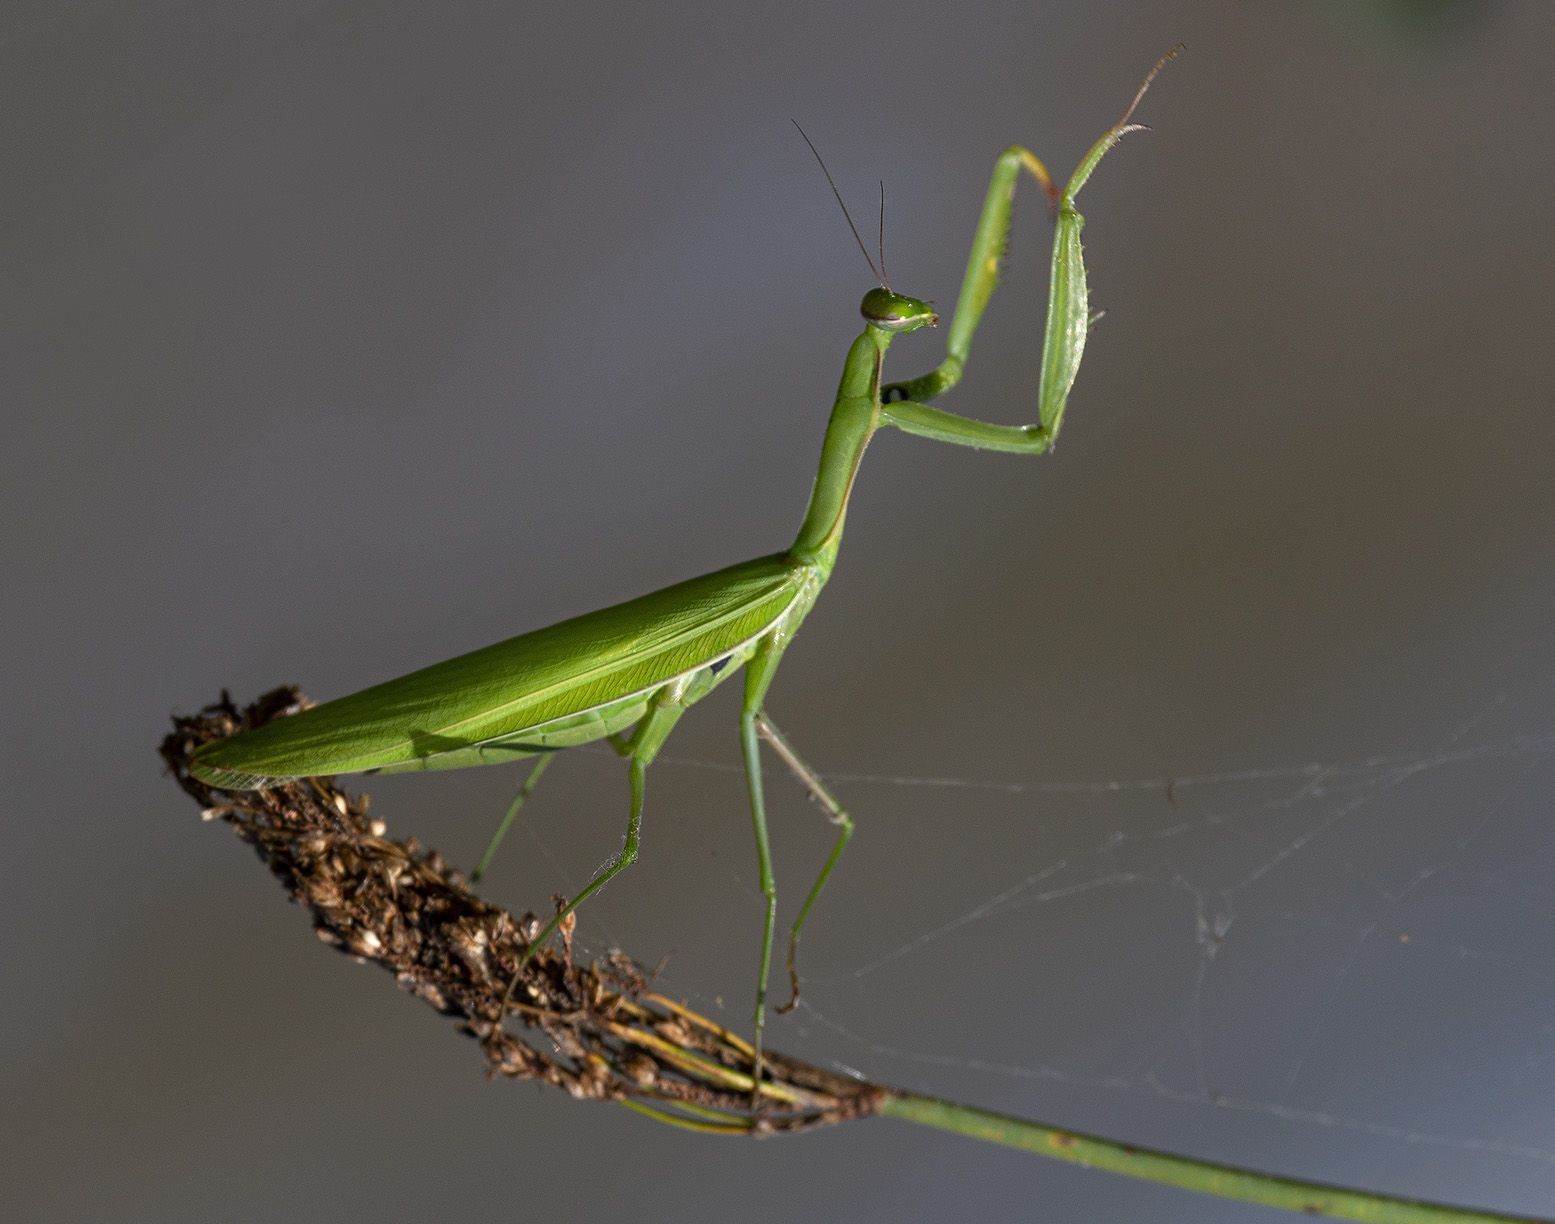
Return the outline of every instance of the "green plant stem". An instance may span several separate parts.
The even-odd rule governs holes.
[[[1393,1197],[1264,1174],[1147,1149],[890,1088],[880,1102],[879,1114],[990,1142],[1200,1193],[1282,1208],[1315,1217],[1396,1224],[1550,1224],[1533,1217],[1505,1215]]]

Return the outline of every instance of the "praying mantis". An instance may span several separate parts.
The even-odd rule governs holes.
[[[579,906],[638,857],[646,773],[685,711],[744,668],[740,737],[764,908],[754,1016],[753,1098],[759,1101],[766,1008],[778,899],[770,857],[760,750],[763,741],[809,790],[837,829],[835,841],[789,931],[787,961],[793,1007],[800,991],[796,960],[802,930],[853,833],[853,819],[765,712],[766,697],[785,652],[833,570],[860,462],[874,434],[886,426],[938,442],[1023,455],[1043,455],[1057,438],[1091,323],[1076,197],[1106,153],[1132,130],[1133,112],[1174,48],[1145,77],[1121,118],[1090,147],[1061,191],[1042,162],[1025,147],[1011,146],[998,155],[941,361],[929,374],[903,382],[883,383],[883,360],[894,338],[940,322],[930,302],[894,292],[852,229],[880,284],[861,299],[864,328],[848,351],[822,448],[818,473],[798,535],[789,548],[474,651],[208,745],[196,752],[191,771],[210,786],[253,790],[283,780],[329,775],[449,769],[534,758],[534,765],[473,873],[476,879],[557,751],[604,740],[629,762],[630,806],[624,846],[530,941],[508,988],[509,1002],[529,961]],[[1055,227],[1035,425],[985,423],[932,405],[962,377],[977,327],[999,279],[1017,181],[1028,173],[1047,196]]]

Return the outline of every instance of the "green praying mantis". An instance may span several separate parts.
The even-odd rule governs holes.
[[[758,558],[477,650],[206,746],[193,757],[192,773],[211,786],[239,790],[321,775],[450,769],[534,758],[532,769],[479,862],[476,879],[554,755],[560,750],[604,740],[629,762],[630,811],[623,847],[531,940],[507,990],[510,1001],[528,962],[577,908],[637,858],[647,771],[685,711],[744,667],[740,735],[764,909],[754,1016],[753,1094],[759,1101],[764,1027],[777,909],[765,808],[760,746],[763,741],[815,797],[837,829],[835,841],[789,931],[787,962],[793,1008],[800,991],[796,960],[802,930],[854,831],[852,818],[764,711],[767,694],[785,652],[833,570],[859,465],[874,434],[888,426],[940,443],[1040,456],[1054,446],[1091,323],[1076,197],[1104,155],[1131,130],[1135,108],[1174,48],[1146,76],[1122,117],[1091,146],[1061,191],[1036,155],[1016,145],[999,154],[977,227],[942,361],[926,375],[905,382],[883,383],[883,358],[895,337],[939,323],[931,303],[894,292],[852,229],[879,282],[861,301],[864,329],[849,349],[822,447],[818,474],[798,535],[786,551]],[[931,405],[963,375],[974,334],[998,281],[1017,183],[1024,170],[1047,196],[1056,224],[1035,425],[1005,425],[973,419]]]

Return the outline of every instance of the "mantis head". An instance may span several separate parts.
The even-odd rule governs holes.
[[[870,290],[863,298],[860,309],[864,318],[870,325],[892,333],[903,333],[913,331],[925,326],[936,327],[939,320],[930,303],[893,292],[887,288],[881,287]]]

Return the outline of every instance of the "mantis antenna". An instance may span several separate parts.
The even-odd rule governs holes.
[[[889,289],[884,252],[885,186],[882,178],[880,182],[880,207],[879,214],[878,247],[879,269],[882,286]]]
[[[791,120],[817,161],[842,211],[859,248],[872,272],[882,287],[890,292],[890,287],[885,277],[883,267],[883,230],[882,234],[882,259],[880,268],[876,267],[840,193],[821,156],[813,143],[796,120]],[[882,225],[883,223],[883,183],[882,185]]]

